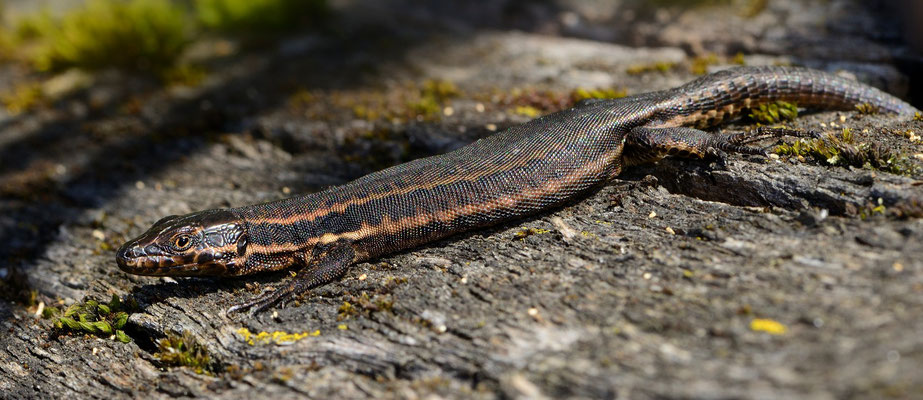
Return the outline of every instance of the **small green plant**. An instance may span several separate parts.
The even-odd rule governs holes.
[[[894,152],[877,143],[857,143],[853,133],[846,127],[839,136],[829,136],[824,139],[801,139],[791,144],[781,144],[774,149],[775,153],[784,156],[792,156],[813,159],[820,162],[825,162],[830,165],[855,167],[880,170],[894,174],[912,176],[917,174],[919,167],[913,163],[908,155]]]
[[[62,312],[54,307],[48,307],[43,310],[43,318],[55,318],[54,327],[59,330],[66,332],[83,333],[106,337],[125,343],[131,342],[131,338],[122,330],[128,319],[129,315],[128,309],[134,307],[124,305],[117,295],[113,295],[111,300],[107,303],[101,303],[95,300],[87,299],[81,303],[74,303]]]
[[[195,0],[195,6],[198,19],[203,26],[209,29],[225,32],[271,33],[288,31],[296,28],[303,24],[318,20],[326,15],[328,9],[326,0]]]
[[[191,368],[198,374],[208,374],[210,375],[218,370],[217,365],[212,362],[205,346],[199,344],[190,333],[185,332],[181,335],[170,332],[165,339],[161,339],[158,343],[158,351],[153,354],[158,360],[166,366],[173,367],[187,367]]]
[[[27,38],[34,37],[38,42],[37,50],[32,58],[37,70],[60,70],[73,67],[89,70],[95,70],[113,67],[128,70],[158,72],[173,66],[190,40],[184,9],[170,0],[89,0],[84,6],[68,13],[59,19],[40,16],[26,25],[20,25],[20,35]]]
[[[782,101],[778,101],[773,103],[761,104],[750,110],[749,117],[755,121],[765,124],[775,124],[780,122],[794,120],[798,115],[798,108],[796,104]]]
[[[860,103],[855,105],[855,110],[861,114],[865,114],[869,115],[873,114],[877,114],[881,111],[878,107],[870,103]]]

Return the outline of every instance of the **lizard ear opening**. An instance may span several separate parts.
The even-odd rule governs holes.
[[[242,234],[244,235],[241,235],[237,242],[237,255],[240,257],[244,256],[247,247],[248,241],[248,237],[246,234]]]

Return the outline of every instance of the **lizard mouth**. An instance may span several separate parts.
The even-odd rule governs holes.
[[[120,269],[125,272],[138,275],[157,276],[202,276],[222,274],[228,270],[229,266],[214,259],[210,255],[200,254],[193,257],[174,255],[157,254],[157,249],[143,247],[139,245],[128,243],[116,252],[116,262]]]

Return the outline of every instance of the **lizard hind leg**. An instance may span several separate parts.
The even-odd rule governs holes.
[[[313,257],[311,263],[297,272],[288,283],[281,286],[270,292],[260,295],[249,301],[235,305],[227,310],[227,314],[239,311],[250,310],[251,315],[264,310],[281,301],[286,300],[312,289],[330,282],[344,275],[356,257],[354,249],[348,243],[334,243],[324,248]]]
[[[635,165],[655,161],[667,156],[672,156],[703,159],[717,156],[721,158],[721,152],[729,152],[765,156],[766,152],[762,148],[748,146],[748,144],[770,138],[786,136],[817,136],[815,132],[782,128],[761,127],[747,132],[727,133],[712,133],[689,127],[677,127],[659,128],[637,127],[629,131],[623,156],[626,165]]]

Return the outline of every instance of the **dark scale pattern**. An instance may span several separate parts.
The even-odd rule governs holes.
[[[785,67],[736,68],[712,74],[671,90],[641,94],[620,99],[584,102],[573,108],[548,115],[475,142],[456,151],[395,166],[318,193],[229,210],[244,224],[249,242],[233,274],[243,274],[301,264],[307,265],[288,286],[238,308],[263,308],[278,300],[337,278],[352,263],[411,247],[456,233],[517,218],[562,204],[618,175],[624,166],[658,159],[668,154],[703,157],[711,147],[746,152],[740,137],[722,137],[694,129],[713,126],[759,104],[779,100],[792,102],[807,108],[851,110],[859,103],[868,103],[886,112],[912,116],[917,110],[893,96],[854,81],[813,70]]]

